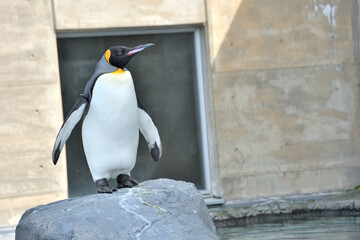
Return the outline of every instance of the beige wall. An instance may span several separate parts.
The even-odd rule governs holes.
[[[56,166],[52,165],[51,156],[52,146],[58,130],[62,123],[62,109],[56,40],[56,31],[119,28],[119,27],[164,26],[198,24],[204,24],[206,20],[205,4],[203,0],[190,1],[183,1],[180,8],[177,1],[142,0],[136,1],[117,1],[110,0],[101,2],[89,0],[77,1],[68,0],[60,1],[37,0],[19,1],[5,0],[0,7],[0,21],[2,28],[0,35],[0,102],[0,161],[0,225],[11,225],[17,223],[21,215],[26,209],[39,205],[67,197],[67,181],[65,155],[65,151],[61,154],[61,158]]]
[[[23,212],[30,207],[67,197],[66,168],[64,154],[61,158],[57,167],[53,165],[51,159],[52,145],[58,129],[62,122],[62,113],[57,58],[56,39],[54,31],[51,1],[46,0],[22,1],[15,1],[10,0],[0,2],[0,20],[1,24],[0,39],[0,175],[0,225],[16,224]]]
[[[219,162],[221,179],[225,199],[229,202],[241,198],[261,196],[336,190],[350,188],[360,184],[359,93],[357,63],[355,59],[355,39],[353,26],[356,22],[356,1],[346,0],[313,1],[307,0],[239,0],[223,1],[209,0],[207,8],[210,37],[211,55]]]
[[[157,26],[165,26],[195,24],[204,23],[206,20],[206,14],[204,0],[187,0],[183,1],[171,0],[131,0],[126,1],[108,0],[103,1],[91,0],[82,0],[78,1],[66,0],[54,0],[55,17],[56,27],[57,31],[67,30],[90,29],[107,28]]]
[[[0,183],[2,191],[0,195],[0,225],[15,224],[26,208],[66,197],[66,170],[64,152],[57,166],[53,166],[51,160],[52,145],[62,121],[61,101],[56,46],[56,31],[80,31],[96,29],[207,24],[211,77],[205,85],[210,87],[215,118],[214,125],[216,136],[213,140],[217,148],[217,164],[224,198],[230,203],[242,198],[261,196],[336,190],[350,188],[360,184],[359,94],[356,43],[358,28],[356,16],[356,0],[231,0],[227,1],[211,0],[181,1],[182,5],[177,1],[150,0],[122,1],[122,6],[117,6],[118,1],[106,0],[100,5],[95,1],[53,0],[53,6],[49,0],[17,1],[5,0],[0,7],[0,21],[2,25],[0,36],[0,110]]]

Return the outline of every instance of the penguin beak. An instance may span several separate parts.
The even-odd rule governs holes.
[[[147,48],[152,46],[156,44],[151,43],[147,43],[147,44],[137,46],[131,49],[127,54],[128,56],[132,56],[142,51]]]

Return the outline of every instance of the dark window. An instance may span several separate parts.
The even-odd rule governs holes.
[[[155,43],[155,45],[134,57],[127,66],[133,77],[137,95],[152,117],[159,130],[163,147],[163,156],[159,163],[154,163],[151,158],[145,141],[141,135],[139,145],[137,161],[136,165],[132,172],[132,177],[140,181],[159,178],[168,178],[193,182],[200,189],[205,189],[204,174],[201,156],[201,146],[197,103],[196,76],[194,42],[194,32],[178,33],[145,35],[97,37],[75,37],[58,38],[58,50],[64,117],[66,116],[82,92],[86,83],[91,75],[96,63],[108,48],[115,45],[134,46],[146,43]],[[95,192],[96,188],[93,182],[88,168],[83,150],[81,136],[81,123],[74,130],[66,145],[69,191],[69,197],[78,196]]]

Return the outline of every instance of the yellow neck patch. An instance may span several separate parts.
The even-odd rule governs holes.
[[[111,51],[108,49],[105,53],[105,57],[106,61],[110,64],[109,59],[111,55]]]
[[[122,69],[120,68],[119,68],[115,71],[111,73],[114,74],[121,74],[126,72]]]

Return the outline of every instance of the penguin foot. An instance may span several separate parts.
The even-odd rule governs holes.
[[[102,178],[104,179],[100,179],[96,181],[97,188],[97,192],[100,193],[107,193],[111,194],[113,192],[117,190],[118,189],[112,188],[110,187],[106,178]]]
[[[120,174],[117,178],[117,184],[118,182],[117,188],[130,188],[134,187],[138,185],[137,181],[133,179],[129,179],[131,178],[127,175],[125,174]]]

